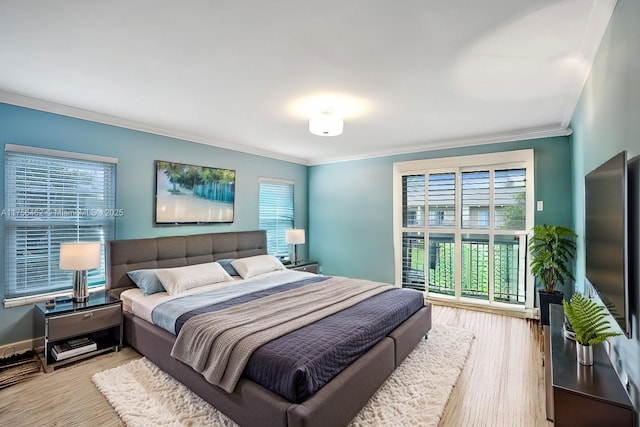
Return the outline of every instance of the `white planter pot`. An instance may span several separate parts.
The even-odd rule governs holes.
[[[593,365],[593,347],[589,345],[583,345],[577,342],[576,344],[577,361],[581,364],[589,366]]]

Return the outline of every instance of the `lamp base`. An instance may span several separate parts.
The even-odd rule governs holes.
[[[79,303],[85,303],[88,299],[87,274],[87,270],[79,270],[74,272],[74,283],[72,301]]]
[[[299,256],[298,246],[297,244],[293,244],[292,247],[293,251],[292,261],[295,265],[296,264],[300,261]]]

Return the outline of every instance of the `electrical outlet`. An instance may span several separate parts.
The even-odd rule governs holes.
[[[541,200],[537,201],[537,211],[543,211],[543,202],[544,201]]]

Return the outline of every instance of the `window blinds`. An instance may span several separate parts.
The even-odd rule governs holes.
[[[121,211],[115,209],[116,159],[96,156],[88,156],[50,150],[42,150],[8,144],[5,149],[5,208],[2,213],[5,225],[6,264],[5,273],[5,301],[36,295],[54,293],[71,289],[73,272],[59,270],[59,247],[61,242],[78,241],[101,241],[102,245],[102,262],[100,268],[89,271],[88,280],[90,286],[105,284],[104,255],[104,242],[115,237],[115,218],[122,215]]]
[[[274,180],[266,178],[260,178],[259,183],[259,229],[267,231],[267,239],[268,253],[278,257],[285,257],[289,255],[289,248],[285,241],[285,234],[286,230],[294,228],[294,183],[289,181]]]
[[[430,228],[450,228],[455,227],[455,208],[456,182],[455,173],[433,173],[428,175],[429,225]]]
[[[425,184],[424,175],[409,175],[407,176],[403,176],[403,185],[402,189],[403,193],[403,227],[415,227],[420,228],[424,227],[425,197]]]
[[[505,229],[526,230],[526,169],[495,170],[494,211],[494,227],[497,229]]]

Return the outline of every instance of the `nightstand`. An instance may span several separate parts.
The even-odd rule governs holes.
[[[303,271],[317,274],[319,271],[319,266],[317,262],[305,260],[303,260],[285,265],[288,269],[298,271]]]
[[[47,308],[44,302],[35,304],[34,313],[34,336],[39,337],[36,346],[46,372],[50,372],[57,366],[69,363],[108,351],[119,351],[123,341],[122,320],[122,301],[103,292],[97,292],[90,295],[86,302],[79,303],[73,302],[70,298],[66,300],[58,299],[54,307]],[[96,350],[57,361],[53,358],[52,350],[55,345],[63,343],[67,340],[88,337],[98,345]]]

